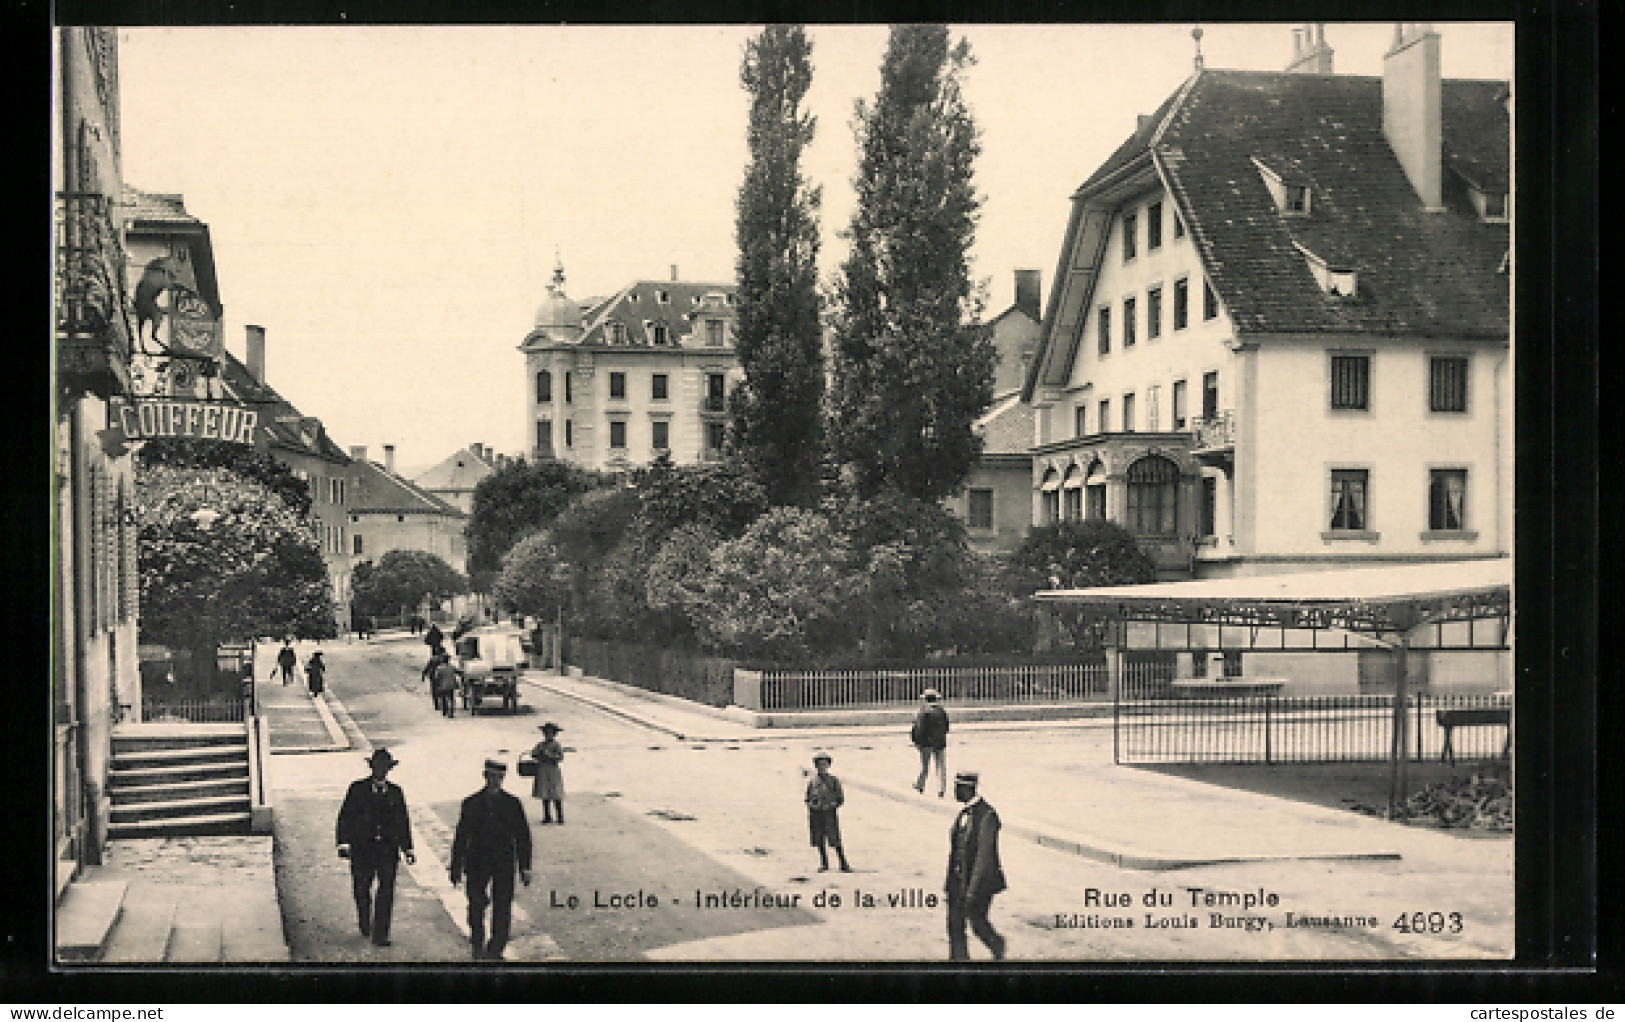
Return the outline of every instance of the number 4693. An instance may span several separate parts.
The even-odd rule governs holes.
[[[1418,912],[1399,915],[1393,924],[1393,928],[1407,934],[1420,934],[1461,933],[1465,927],[1461,912]]]

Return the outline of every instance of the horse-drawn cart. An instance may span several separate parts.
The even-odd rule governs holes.
[[[518,706],[518,678],[520,669],[525,665],[525,655],[518,635],[511,632],[492,630],[481,630],[461,636],[455,643],[455,662],[460,675],[463,708],[472,712],[488,701],[499,700],[503,709],[516,713]]]

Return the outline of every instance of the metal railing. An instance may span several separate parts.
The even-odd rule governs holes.
[[[1394,695],[1302,696],[1257,695],[1210,697],[1119,699],[1115,706],[1115,749],[1118,763],[1308,763],[1389,761],[1393,758]],[[1510,697],[1504,694],[1483,695],[1415,693],[1406,700],[1406,755],[1417,761],[1444,758],[1447,735],[1454,760],[1482,760],[1500,757],[1510,745]],[[1504,710],[1508,713],[1481,715],[1506,721],[1504,728],[1488,723],[1446,724],[1461,717],[1453,711]]]
[[[245,721],[247,702],[239,697],[210,696],[206,697],[184,697],[160,699],[143,699],[142,720],[146,723],[180,722],[193,723],[224,723]]]
[[[1234,415],[1232,409],[1224,409],[1217,416],[1192,419],[1191,430],[1194,448],[1199,450],[1220,449],[1234,446]]]
[[[899,669],[763,670],[760,675],[761,710],[786,710],[894,706],[916,703],[925,689],[933,688],[952,703],[1038,704],[1098,701],[1109,699],[1108,668],[1103,662],[1039,665],[927,666]]]

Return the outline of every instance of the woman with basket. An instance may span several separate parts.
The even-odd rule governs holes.
[[[564,756],[564,750],[555,737],[562,729],[550,720],[539,727],[545,736],[530,752],[532,763],[521,762],[520,769],[522,774],[534,771],[533,797],[543,800],[543,824],[554,823],[553,815],[556,811],[558,825],[565,823],[562,806],[564,791],[560,764]]]

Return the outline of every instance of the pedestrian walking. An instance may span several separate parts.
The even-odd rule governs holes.
[[[442,658],[441,654],[431,652],[425,666],[420,673],[420,679],[426,683],[431,696],[432,704],[438,712],[441,708],[441,704],[435,674]]]
[[[510,934],[515,869],[523,885],[530,884],[531,842],[529,827],[520,800],[502,789],[507,767],[501,760],[486,759],[483,770],[485,787],[463,800],[452,847],[448,874],[454,887],[467,878],[468,922],[474,960],[500,960]],[[485,906],[491,905],[490,941],[485,940]]]
[[[437,624],[431,622],[425,635],[424,641],[430,647],[432,651],[438,654],[444,654],[444,634],[439,628]]]
[[[852,870],[845,856],[840,831],[837,810],[844,802],[844,793],[839,779],[828,771],[833,757],[825,751],[814,755],[813,761],[816,773],[809,779],[804,799],[809,817],[810,844],[817,848],[820,859],[819,872],[826,872],[829,868],[826,844],[833,847],[838,857],[840,871],[848,873]]]
[[[978,794],[979,775],[975,772],[963,771],[956,775],[955,798],[965,804],[953,825],[946,885],[947,901],[947,922],[951,960],[968,960],[966,923],[997,959],[1004,959],[1007,941],[991,926],[988,916],[993,896],[1007,888],[1000,862],[998,843],[1000,823],[997,811]]]
[[[310,693],[313,697],[318,696],[323,692],[326,667],[320,650],[316,650],[312,654],[305,668]]]
[[[550,721],[539,726],[545,737],[532,750],[531,754],[537,765],[532,794],[543,802],[543,824],[553,823],[553,810],[557,812],[557,823],[562,826],[565,822],[562,807],[564,789],[560,765],[565,751],[555,737],[563,728]]]
[[[922,704],[911,728],[911,740],[918,750],[920,761],[920,772],[913,787],[923,795],[932,764],[935,764],[938,777],[938,797],[944,797],[946,788],[946,740],[949,729],[948,715],[940,703],[941,696],[935,689],[927,688],[921,693]]]
[[[453,718],[455,711],[455,696],[458,686],[459,672],[448,655],[440,654],[438,665],[434,668],[433,685],[438,707],[446,718]]]
[[[297,655],[292,647],[292,639],[284,639],[284,645],[278,653],[276,660],[276,666],[280,669],[284,685],[288,685],[293,676],[297,663]]]
[[[403,854],[408,864],[415,864],[408,813],[402,788],[386,779],[387,772],[398,762],[386,749],[377,748],[368,760],[372,776],[351,783],[337,818],[336,837],[338,856],[349,859],[360,932],[378,946],[389,946],[393,896],[399,857]]]

